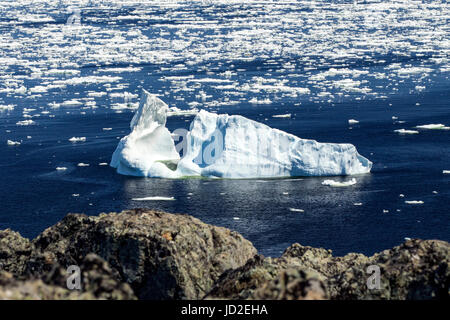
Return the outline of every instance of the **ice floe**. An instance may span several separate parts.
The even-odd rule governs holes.
[[[412,201],[405,201],[406,204],[417,205],[424,204],[424,201],[410,200]]]
[[[357,182],[358,181],[354,178],[351,179],[351,180],[343,182],[332,180],[331,179],[325,180],[322,183],[322,185],[334,187],[345,187],[355,185]]]
[[[17,146],[21,144],[21,142],[9,140],[7,140],[7,145],[10,146]]]
[[[15,124],[19,126],[23,126],[34,125],[35,123],[35,121],[31,120],[22,120],[24,121],[19,121]]]
[[[86,141],[86,137],[73,137],[69,139],[70,142],[75,143],[80,142],[84,142]]]
[[[419,129],[436,130],[450,130],[450,127],[448,127],[443,124],[429,124],[425,125],[420,125],[415,127]]]
[[[157,196],[152,196],[154,197],[135,198],[131,199],[134,201],[172,201],[176,199],[173,197],[167,197]]]
[[[84,163],[78,163],[77,166],[80,167],[88,167],[91,165]]]
[[[420,132],[416,130],[409,130],[405,129],[401,128],[403,129],[398,129],[393,131],[400,134],[417,134]]]

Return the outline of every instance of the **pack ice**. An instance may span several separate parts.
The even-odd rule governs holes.
[[[369,173],[373,163],[359,154],[354,146],[350,144],[321,143],[311,140],[302,139],[290,134],[238,115],[216,114],[202,110],[196,115],[184,137],[175,146],[175,140],[165,126],[169,107],[157,97],[143,90],[139,106],[130,124],[131,133],[120,141],[110,163],[120,174],[136,176],[170,178],[177,178],[198,176],[228,178],[250,178],[300,176],[326,176],[349,175]]]

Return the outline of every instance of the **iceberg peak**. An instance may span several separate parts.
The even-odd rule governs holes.
[[[184,132],[182,141],[175,146],[175,142],[165,125],[169,108],[165,103],[155,96],[143,90],[139,107],[131,122],[131,133],[122,139],[112,157],[111,166],[116,168],[119,174],[152,177],[177,178],[188,176],[197,176],[231,178],[248,178],[302,176],[326,176],[349,175],[369,173],[373,163],[359,154],[354,146],[350,144],[320,143],[314,140],[302,139],[293,135],[238,115],[216,114],[201,110],[193,120],[188,131],[181,129],[175,132]],[[177,150],[182,152],[182,159]]]

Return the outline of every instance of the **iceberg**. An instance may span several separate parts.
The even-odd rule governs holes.
[[[182,141],[176,144],[166,125],[168,106],[156,96],[143,90],[138,108],[131,122],[131,133],[120,141],[112,157],[110,165],[115,168],[119,174],[149,177],[172,178],[195,177],[236,178],[267,178],[301,176],[333,176],[362,174],[369,173],[373,163],[359,154],[354,146],[350,144],[322,143],[312,140],[302,139],[293,135],[238,115],[216,114],[201,110],[195,117],[190,126],[190,130],[184,133]],[[179,136],[176,130],[173,137]]]

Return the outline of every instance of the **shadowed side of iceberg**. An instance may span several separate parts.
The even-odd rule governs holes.
[[[167,105],[155,96],[143,90],[140,105],[131,123],[131,133],[122,139],[112,157],[111,166],[117,168],[118,173],[127,175],[153,177],[178,178],[189,176],[197,176],[227,178],[267,178],[297,176],[324,176],[351,175],[369,173],[373,163],[359,154],[354,146],[350,144],[320,143],[316,141],[299,138],[293,135],[241,116],[223,114],[219,115],[202,110],[197,114],[183,140],[182,152],[183,158],[179,156],[175,143],[166,127]]]

